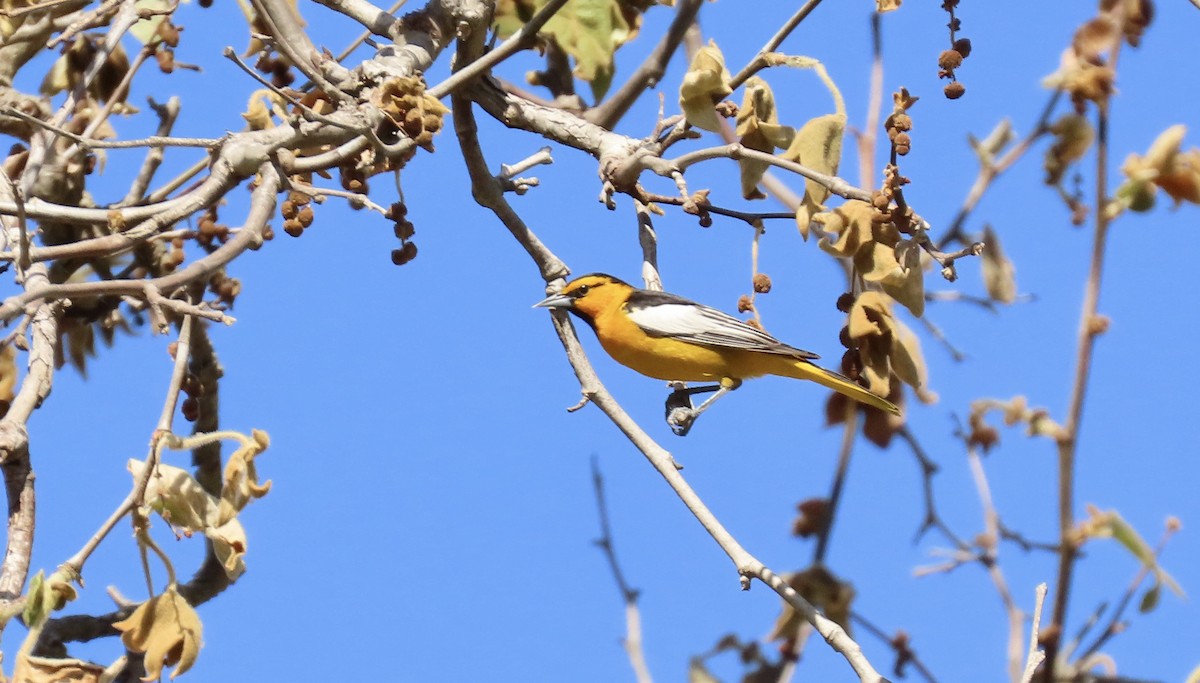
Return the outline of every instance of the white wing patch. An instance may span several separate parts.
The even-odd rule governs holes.
[[[802,358],[818,358],[813,354],[784,344],[769,334],[719,310],[697,304],[659,303],[641,307],[630,306],[627,310],[629,318],[649,335],[661,337],[669,337],[707,346],[733,348],[758,351]]]

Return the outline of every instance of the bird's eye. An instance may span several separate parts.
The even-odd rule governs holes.
[[[589,286],[585,284],[579,286],[573,295],[577,298],[585,296],[589,290]]]

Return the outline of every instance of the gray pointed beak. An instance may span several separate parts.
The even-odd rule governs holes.
[[[554,308],[571,308],[573,304],[573,299],[565,294],[556,294],[550,296],[534,305],[533,307]]]

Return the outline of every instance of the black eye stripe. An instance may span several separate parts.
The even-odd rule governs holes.
[[[605,283],[595,283],[593,284],[582,284],[575,288],[576,289],[569,294],[570,297],[578,299],[588,294],[588,292],[595,288],[600,286]]]

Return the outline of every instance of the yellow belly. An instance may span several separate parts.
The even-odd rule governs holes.
[[[719,381],[724,378],[743,379],[760,376],[770,371],[758,367],[753,354],[730,349],[719,352],[711,348],[668,338],[646,336],[627,318],[616,316],[605,316],[595,321],[602,345],[607,353],[621,364],[649,377],[665,380],[696,381]]]

